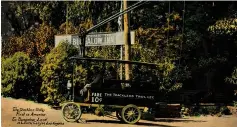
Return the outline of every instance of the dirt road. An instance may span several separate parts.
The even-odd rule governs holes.
[[[48,105],[34,103],[20,99],[19,100],[7,98],[1,98],[2,106],[2,113],[1,111],[2,119],[2,127],[41,127],[45,126],[50,127],[56,126],[61,127],[112,127],[110,126],[117,127],[153,127],[151,126],[160,127],[237,127],[237,117],[235,116],[212,117],[212,116],[203,117],[187,118],[173,119],[175,118],[158,118],[154,121],[150,121],[140,120],[138,124],[134,125],[123,124],[115,118],[103,117],[98,117],[94,115],[86,114],[82,114],[82,119],[86,121],[86,123],[69,123],[64,121],[61,114],[61,110],[54,110],[47,106]]]

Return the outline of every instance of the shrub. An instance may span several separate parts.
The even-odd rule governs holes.
[[[41,69],[41,74],[43,82],[40,90],[43,95],[44,95],[45,99],[44,101],[50,104],[57,104],[65,100],[64,94],[66,94],[67,90],[66,85],[67,87],[67,81],[71,79],[72,79],[72,63],[73,62],[68,59],[72,56],[74,56],[79,53],[78,52],[76,48],[72,45],[69,44],[65,42],[62,42],[47,55]],[[76,73],[78,77],[74,77],[74,83],[80,81],[80,79],[83,79],[84,72],[85,72],[81,66],[77,66],[79,67],[73,68],[78,72]]]
[[[231,112],[227,106],[222,106],[220,109],[220,113],[226,115],[231,115]]]
[[[12,57],[6,58],[2,58],[2,72],[1,70],[2,78],[2,92],[3,96],[8,97],[19,98],[32,99],[36,100],[36,98],[39,92],[36,90],[40,88],[39,83],[39,72],[37,68],[38,66],[37,62],[31,60],[29,56],[28,56],[22,52],[16,52]]]
[[[208,115],[224,115],[222,114],[226,115],[230,115],[231,113],[229,109],[228,110],[227,106],[204,106],[198,107],[192,106],[188,108],[189,112],[189,114],[187,115],[193,116]],[[182,114],[184,112],[183,110]]]

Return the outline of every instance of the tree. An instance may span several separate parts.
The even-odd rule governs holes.
[[[38,64],[34,61],[30,59],[27,55],[22,52],[16,52],[12,57],[8,58],[2,58],[2,68],[1,72],[2,78],[2,92],[3,96],[18,98],[22,98],[36,100],[38,99],[40,84],[40,80],[39,73]]]
[[[8,21],[11,25],[13,29],[13,33],[14,33],[19,36],[25,33],[25,32],[33,27],[38,27],[36,26],[43,23],[47,23],[53,25],[53,27],[58,28],[64,21],[65,23],[66,12],[64,8],[67,6],[63,3],[65,2],[43,1],[20,1],[22,2],[16,1],[9,1],[11,2],[7,2],[3,3],[9,8],[4,13],[4,17],[2,17],[8,20]]]
[[[237,54],[236,50],[237,46],[237,40],[236,42],[237,36],[236,38],[237,32],[237,18],[232,18],[234,17],[226,19],[220,20],[219,20],[213,25],[209,27],[209,30],[212,34],[212,36],[217,44],[220,46],[222,45],[223,46],[218,48],[222,49],[222,52],[219,52],[219,54],[224,54],[228,60],[228,68],[227,66],[226,70],[228,69],[227,74],[226,72],[225,76],[229,74],[230,70],[234,69],[233,70],[231,74],[231,76],[226,77],[225,80],[228,83],[237,85],[236,78],[237,80],[237,74],[236,59],[235,61]],[[228,42],[227,44],[223,44],[223,40],[227,40],[225,39],[228,38]],[[235,94],[237,94],[237,90],[235,90]],[[227,46],[227,45],[231,45],[232,46]],[[236,89],[235,87],[234,89]]]
[[[56,31],[53,27],[43,23],[37,28],[33,28],[24,33],[22,36],[13,36],[8,39],[4,44],[3,42],[3,56],[10,56],[16,52],[24,52],[30,56],[31,57],[41,57],[43,56],[51,50],[54,46],[54,36],[56,32]]]
[[[70,57],[75,55],[78,53],[76,48],[68,43],[62,42],[56,47],[45,57],[45,61],[43,62],[41,70],[42,84],[40,91],[45,96],[45,100],[44,101],[50,104],[57,104],[61,102],[65,99],[63,95],[64,95],[67,89],[66,86],[68,80],[71,80],[72,72],[71,74],[72,66],[71,62],[69,59]]]

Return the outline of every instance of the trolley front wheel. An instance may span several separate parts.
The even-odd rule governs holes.
[[[82,112],[80,106],[72,102],[65,104],[62,109],[63,117],[67,122],[75,122],[79,120],[82,114]]]

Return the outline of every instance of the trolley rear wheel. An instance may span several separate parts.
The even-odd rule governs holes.
[[[129,124],[133,124],[138,122],[140,120],[141,116],[141,112],[139,108],[135,105],[130,104],[130,105],[125,106],[122,110],[121,115],[123,121]]]

